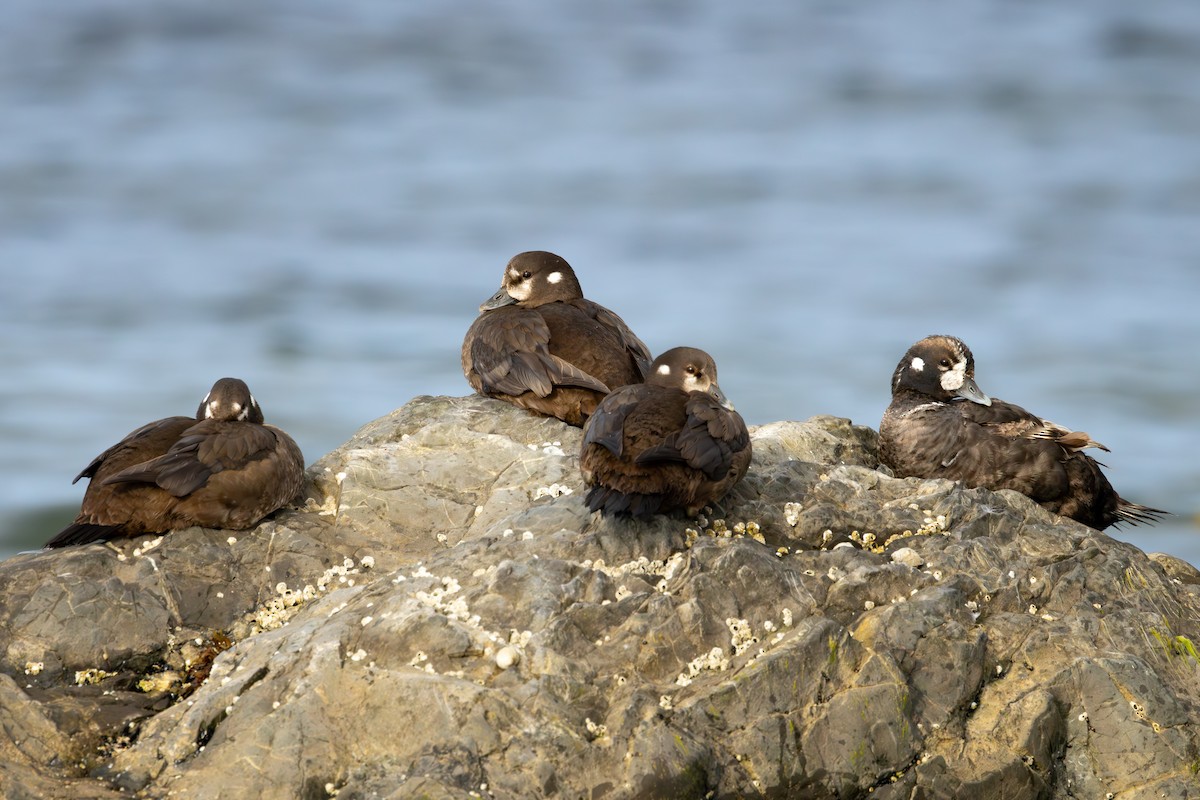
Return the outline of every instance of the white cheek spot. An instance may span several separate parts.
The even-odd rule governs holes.
[[[240,404],[234,403],[234,410],[240,411],[236,418],[239,421],[243,421],[247,419],[252,405],[247,405],[243,407]]]
[[[964,359],[957,362],[952,369],[946,372],[941,376],[940,383],[943,389],[951,392],[959,390],[965,384],[965,378],[966,360]]]
[[[562,281],[563,276],[561,272],[557,271],[550,273],[547,277],[547,281],[551,284],[556,284]]]
[[[205,408],[205,419],[213,418],[217,408],[220,404],[219,401],[211,401],[206,403]]]
[[[662,364],[656,370],[657,374],[662,375],[667,375],[671,374],[671,368],[666,364]]]
[[[530,297],[531,292],[531,288],[528,281],[521,281],[509,285],[508,290],[508,294],[518,302],[526,300]]]
[[[923,371],[925,364],[924,360],[919,357],[914,357],[910,365],[912,370],[919,372]]]

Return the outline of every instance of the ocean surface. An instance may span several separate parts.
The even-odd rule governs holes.
[[[467,394],[458,359],[462,336],[515,252],[549,248],[574,264],[588,297],[616,310],[655,352],[686,343],[714,354],[723,387],[750,424],[830,413],[876,427],[889,399],[889,375],[908,345],[929,333],[955,333],[974,349],[981,388],[1107,443],[1110,478],[1126,498],[1176,512],[1164,525],[1115,531],[1115,536],[1200,563],[1200,7],[1192,0],[887,2],[660,0],[653,2],[412,2],[9,0],[0,46],[0,557],[37,546],[72,518],[85,488],[70,479],[97,454],[145,421],[192,412],[217,377],[245,378],[271,421],[296,437],[310,464],[368,422],[423,394]]]

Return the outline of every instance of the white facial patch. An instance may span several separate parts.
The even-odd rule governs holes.
[[[556,284],[560,282],[563,278],[563,274],[558,271],[550,273],[547,277],[547,281],[551,284]]]
[[[914,357],[910,365],[912,370],[919,372],[923,371],[925,364],[924,360],[919,357]]]
[[[206,402],[205,409],[205,419],[213,418],[217,409],[221,405],[217,399],[212,401]]]
[[[662,364],[656,370],[657,374],[662,375],[671,375],[671,368],[666,364]]]
[[[505,288],[510,296],[519,302],[529,299],[532,289],[529,281],[522,280],[519,274],[514,276],[512,281],[508,282]]]
[[[251,406],[247,404],[244,408],[238,403],[234,403],[232,409],[239,412],[236,419],[243,422],[248,416]]]
[[[965,382],[966,359],[962,359],[957,362],[952,369],[942,374],[940,379],[940,383],[943,389],[949,392],[955,392],[962,388]]]

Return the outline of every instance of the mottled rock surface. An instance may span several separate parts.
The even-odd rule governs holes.
[[[1200,609],[1194,578],[1100,533],[1049,514],[1018,494],[968,490],[946,481],[895,480],[877,469],[875,432],[828,416],[755,428],[755,460],[746,479],[707,520],[609,521],[586,513],[577,465],[579,430],[490,399],[420,398],[366,428],[311,468],[310,502],[244,533],[191,529],[163,537],[21,555],[0,564],[0,793],[4,797],[369,798],[649,798],[824,797],[1123,798],[1200,796],[1198,736]]]

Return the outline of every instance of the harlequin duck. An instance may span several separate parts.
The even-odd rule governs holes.
[[[718,386],[716,364],[705,351],[681,346],[665,352],[654,361],[644,384],[630,385],[614,391],[601,402],[585,427],[579,464],[586,484],[592,487],[586,499],[588,508],[608,514],[626,514],[641,518],[682,509],[693,517],[706,505],[720,500],[746,473],[752,454],[748,428]]]
[[[47,548],[74,545],[120,536],[157,533],[193,526],[245,530],[296,497],[303,485],[304,460],[298,445],[282,430],[263,424],[262,410],[244,382],[232,377],[217,381],[201,403],[195,417],[170,417],[144,425],[99,455],[75,479],[90,478],[77,519],[46,544]]]
[[[1017,490],[1048,509],[1100,530],[1114,524],[1152,522],[1167,512],[1130,502],[1119,497],[1094,459],[1082,452],[1087,447],[1108,450],[1085,433],[1072,431],[1036,416],[1022,408],[984,395],[975,382],[973,355],[966,345],[954,336],[929,336],[912,346],[898,364],[892,379],[892,400],[881,421],[880,455],[898,477],[945,478],[959,480],[971,487]]]
[[[461,351],[462,368],[469,383],[478,392],[580,427],[603,397],[615,388],[644,381],[651,357],[646,346],[613,311],[585,299],[573,269],[562,257],[543,251],[529,251],[514,256],[507,265],[500,290],[480,306],[480,315],[468,330]]]

